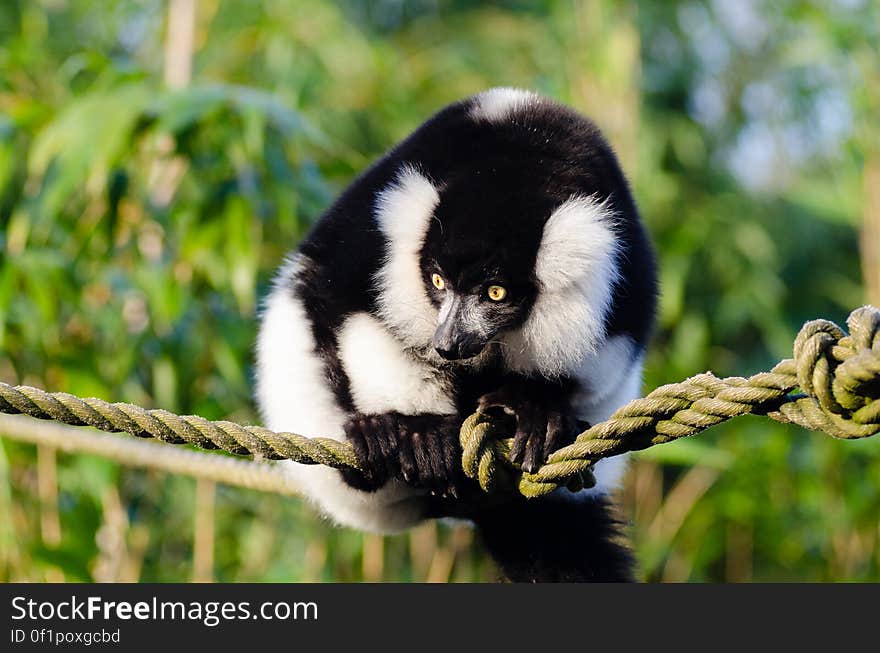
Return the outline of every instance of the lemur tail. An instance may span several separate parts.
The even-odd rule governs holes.
[[[588,497],[581,495],[576,497],[560,498],[552,496],[541,499],[519,499],[509,504],[487,510],[473,519],[489,552],[507,579],[514,582],[635,582],[633,554],[622,541],[621,524],[614,516],[611,504],[606,497]]]

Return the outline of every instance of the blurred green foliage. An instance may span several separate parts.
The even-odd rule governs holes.
[[[0,379],[217,418],[252,421],[252,349],[259,302],[274,269],[340,189],[361,169],[444,104],[493,85],[528,86],[593,115],[618,150],[658,248],[662,272],[661,321],[646,373],[646,388],[709,369],[721,375],[753,373],[784,357],[801,322],[819,316],[841,321],[864,297],[858,253],[864,160],[877,154],[876,100],[880,85],[877,3],[853,0],[828,3],[758,0],[736,3],[689,0],[661,3],[386,0],[379,2],[199,0],[191,83],[175,90],[165,85],[168,3],[157,0],[8,0],[0,5]],[[880,454],[877,441],[841,442],[748,417],[689,440],[638,454],[623,494],[643,577],[648,580],[880,580]],[[193,480],[130,470],[87,456],[57,455],[57,497],[53,477],[55,456],[4,440],[0,449],[0,580],[186,580],[192,577],[194,512],[201,509]],[[429,525],[408,535],[379,538],[331,528],[299,501],[219,487],[213,524],[213,577],[220,580],[487,580],[495,577],[466,528]]]

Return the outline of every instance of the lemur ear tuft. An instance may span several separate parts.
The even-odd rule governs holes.
[[[419,255],[434,211],[440,200],[438,188],[412,164],[404,164],[397,173],[393,182],[378,194],[375,209],[375,221],[386,240],[386,249],[383,262],[375,277],[375,282],[379,292],[378,298],[379,312],[386,325],[390,325],[400,337],[413,347],[429,341],[433,335],[436,312],[427,295]]]
[[[576,196],[572,197],[557,208],[547,220],[536,260],[535,273],[545,292],[557,292],[591,278],[590,284],[603,283],[613,285],[616,275],[617,238],[613,225],[614,215],[608,200],[599,202],[595,197]]]
[[[439,201],[438,189],[414,166],[405,163],[398,172],[394,183],[381,192],[378,196],[376,206],[376,219],[381,229],[389,239],[397,243],[404,244],[410,248],[420,248],[425,236],[430,218]]]
[[[513,115],[540,104],[544,101],[540,96],[530,91],[511,87],[497,87],[489,89],[478,94],[473,99],[470,114],[473,119],[491,122],[500,123],[510,120]]]

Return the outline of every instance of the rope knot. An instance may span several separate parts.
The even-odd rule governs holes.
[[[833,323],[826,320],[812,320],[803,326],[794,343],[794,363],[798,384],[803,392],[815,401],[812,418],[816,423],[831,424],[830,435],[840,438],[864,437],[880,431],[880,383],[877,378],[880,371],[880,310],[869,305],[852,311],[847,321],[849,336]]]
[[[736,416],[751,413],[764,414],[778,421],[793,423],[840,438],[860,438],[880,433],[880,309],[866,306],[852,312],[848,319],[849,335],[829,320],[815,320],[805,324],[794,343],[794,358],[783,361],[771,371],[747,378],[733,377],[720,379],[709,373],[697,375],[681,383],[665,385],[617,410],[609,419],[584,431],[573,444],[552,453],[545,464],[534,473],[525,473],[509,460],[510,440],[504,436],[511,428],[504,420],[477,413],[466,419],[461,430],[464,471],[487,492],[516,490],[527,497],[539,497],[562,487],[577,490],[595,483],[590,467],[602,458],[686,437]],[[806,395],[790,394],[798,386]]]
[[[527,496],[539,496],[555,489],[558,485],[545,483],[522,471],[519,465],[514,464],[510,459],[511,438],[506,435],[510,430],[510,419],[496,418],[484,413],[478,412],[471,415],[463,422],[460,432],[460,440],[463,450],[462,461],[465,474],[478,482],[483,491],[489,493],[512,493],[519,492]],[[568,472],[566,481],[561,483],[571,491],[577,491],[594,486],[596,481],[590,465],[574,473]]]
[[[465,474],[478,482],[483,491],[490,493],[512,489],[511,466],[509,458],[509,443],[503,439],[499,423],[483,413],[478,412],[471,415],[463,422],[460,432],[460,442],[463,450],[462,461]]]

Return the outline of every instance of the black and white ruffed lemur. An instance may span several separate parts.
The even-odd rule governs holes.
[[[576,493],[562,489],[542,499],[517,498],[485,510],[467,499],[480,491],[462,474],[459,430],[462,420],[477,409],[509,415],[516,427],[511,457],[529,471],[537,469],[551,452],[571,442],[584,422],[597,423],[640,393],[642,358],[653,327],[656,298],[656,259],[615,154],[593,123],[565,106],[527,91],[497,87],[444,108],[358,177],[327,210],[278,273],[263,310],[257,349],[257,399],[266,425],[272,429],[349,440],[356,452],[364,473],[287,463],[290,473],[320,510],[339,524],[370,531],[399,531],[428,518],[453,515],[470,519],[504,575],[511,581],[632,581],[633,563],[607,497],[626,468],[623,456],[602,460],[595,467],[596,487]]]

